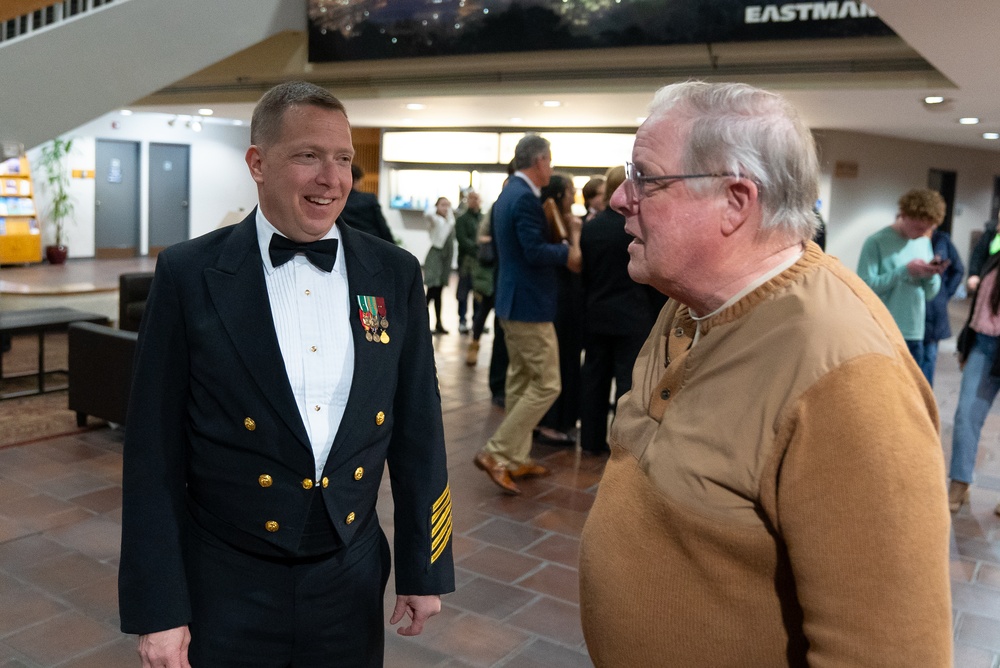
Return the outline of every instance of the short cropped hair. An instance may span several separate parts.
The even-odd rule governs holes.
[[[547,185],[541,188],[541,200],[553,199],[561,211],[564,207],[563,200],[565,199],[567,187],[573,187],[572,178],[570,175],[561,173],[553,173]]]
[[[528,133],[518,141],[515,150],[513,161],[514,170],[521,170],[529,168],[535,163],[537,159],[550,153],[550,142],[544,138],[534,133]]]
[[[938,192],[928,189],[912,189],[899,199],[899,213],[906,217],[924,221],[930,221],[935,225],[939,225],[944,219],[946,212],[946,204],[943,198]]]
[[[611,167],[607,170],[604,177],[605,181],[605,189],[604,200],[606,204],[609,204],[614,192],[619,188],[626,178],[624,166],[619,165]]]
[[[581,190],[584,202],[587,202],[597,196],[600,190],[601,186],[605,184],[605,178],[600,176],[596,176],[587,181]]]
[[[286,110],[294,106],[310,105],[340,112],[347,116],[346,109],[340,101],[325,89],[305,81],[293,81],[280,84],[272,88],[263,95],[255,107],[251,121],[250,141],[253,145],[264,147],[277,140],[281,133],[283,116]]]
[[[758,187],[762,216],[761,229],[782,232],[799,241],[812,239],[818,223],[813,209],[818,197],[819,168],[814,138],[795,109],[780,95],[744,84],[689,81],[663,87],[655,95],[648,118],[654,120],[662,116],[677,117],[688,129],[680,168],[688,174],[731,172],[754,181]],[[707,192],[715,179],[696,179],[688,183],[694,192]]]
[[[361,181],[364,177],[365,173],[363,169],[358,165],[356,163],[352,163],[351,167],[352,181],[356,184]]]

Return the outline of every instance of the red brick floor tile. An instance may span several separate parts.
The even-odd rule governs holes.
[[[46,533],[61,544],[78,551],[85,555],[101,561],[117,558],[120,551],[121,524],[102,515],[98,515],[66,527],[61,527]]]
[[[424,646],[418,642],[419,637],[403,637],[393,632],[387,632],[385,638],[385,651],[383,668],[429,668],[436,667],[448,659],[447,655],[430,647]]]
[[[529,634],[504,624],[497,620],[470,614],[455,620],[444,633],[437,638],[433,649],[473,666],[492,666],[517,650],[531,638]]]
[[[955,535],[971,538],[980,538],[984,537],[985,533],[982,526],[976,519],[969,515],[962,513],[952,514],[952,525]]]
[[[52,665],[69,660],[92,648],[108,644],[121,638],[122,634],[77,612],[67,612],[53,618],[4,638],[4,642],[30,659],[44,665]]]
[[[14,501],[0,508],[0,517],[16,518],[23,526],[36,531],[42,531],[65,525],[92,516],[92,514],[70,503],[45,494],[38,494],[33,496]]]
[[[1000,567],[987,563],[983,563],[980,567],[979,571],[976,577],[976,582],[996,589],[1000,589]]]
[[[1000,651],[1000,619],[985,617],[977,614],[963,613],[960,619],[956,635],[956,643],[987,649],[995,652]]]
[[[494,518],[488,521],[478,528],[466,534],[468,537],[516,551],[522,549],[544,537],[546,533],[542,530],[529,525],[498,518]]]
[[[461,560],[458,564],[462,568],[490,578],[504,582],[511,583],[538,568],[544,563],[539,559],[506,549],[488,545],[479,551]]]
[[[119,628],[117,574],[108,577],[84,584],[64,593],[61,598],[86,615],[113,628]]]
[[[965,582],[971,582],[976,569],[976,562],[964,559],[952,559],[950,562],[950,579],[954,581]]]
[[[954,666],[957,668],[993,668],[996,666],[997,654],[991,651],[958,643],[956,643],[954,650]]]
[[[71,550],[46,536],[36,534],[22,538],[18,540],[0,544],[0,569],[16,573],[26,568],[38,566],[46,560],[67,554]]]
[[[529,590],[578,605],[579,601],[579,572],[575,569],[553,564],[547,564],[542,568],[514,582],[519,586]]]
[[[520,588],[478,577],[458,587],[456,591],[448,596],[448,605],[469,612],[491,617],[495,619],[503,619],[520,609],[536,598],[535,594]]]
[[[583,637],[578,606],[546,597],[541,597],[523,609],[517,612],[507,621],[512,626],[526,630],[562,644],[572,646],[577,646],[583,643]]]
[[[588,513],[557,507],[544,512],[529,523],[540,529],[552,531],[573,537],[579,538]]]
[[[21,499],[35,495],[37,491],[34,487],[23,484],[15,479],[5,476],[0,476],[0,506],[5,505],[15,500]]]
[[[124,636],[117,640],[80,655],[65,663],[60,664],[58,668],[130,668],[138,665],[137,641],[135,637]]]
[[[53,598],[44,595],[34,588],[25,586],[16,590],[4,593],[3,605],[0,605],[0,636],[6,636],[17,631],[54,617],[66,611],[67,606]]]
[[[111,511],[121,507],[122,501],[122,492],[120,486],[110,486],[105,488],[70,498],[72,502],[96,513],[103,513]]]
[[[106,488],[110,485],[105,478],[86,472],[74,471],[68,475],[34,484],[37,489],[56,498],[65,500]]]
[[[521,496],[496,495],[480,504],[478,511],[498,515],[505,518],[523,522],[528,521],[538,516],[550,507],[549,505],[530,498],[525,498]]]
[[[71,553],[48,560],[38,566],[25,569],[19,574],[33,584],[51,593],[60,594],[94,581],[107,578],[116,575],[115,568],[79,553]]]
[[[574,568],[578,568],[579,560],[580,540],[559,534],[552,534],[525,550],[528,554],[550,561]]]
[[[557,469],[549,479],[552,484],[579,490],[589,490],[595,488],[598,484],[602,476],[601,472],[597,471],[582,469],[578,467],[564,468]]]
[[[504,668],[586,668],[594,665],[585,652],[561,646],[543,639],[537,639],[510,660],[504,663]]]
[[[549,504],[575,511],[589,512],[595,498],[594,494],[566,488],[555,488],[546,493],[539,496],[536,500],[542,503]]]

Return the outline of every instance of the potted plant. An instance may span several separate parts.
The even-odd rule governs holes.
[[[42,146],[38,163],[40,169],[44,174],[44,179],[50,200],[48,216],[55,227],[55,235],[54,244],[46,247],[46,257],[51,264],[62,264],[67,259],[68,249],[64,244],[64,226],[74,211],[74,204],[69,193],[70,180],[66,160],[72,148],[73,140],[57,138]]]

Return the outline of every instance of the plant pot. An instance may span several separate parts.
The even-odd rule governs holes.
[[[66,260],[68,255],[68,249],[65,245],[51,245],[46,247],[46,257],[49,263],[53,265],[63,264]]]

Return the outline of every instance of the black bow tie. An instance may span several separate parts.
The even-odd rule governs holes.
[[[287,262],[298,253],[304,253],[307,259],[315,266],[324,271],[329,272],[333,271],[338,248],[338,239],[325,239],[307,243],[299,243],[277,234],[273,234],[269,246],[269,253],[272,265],[276,268]]]

